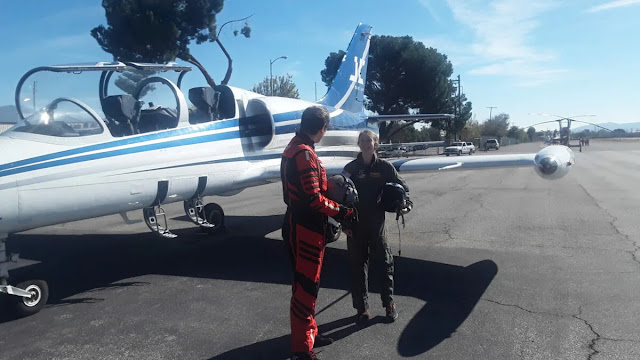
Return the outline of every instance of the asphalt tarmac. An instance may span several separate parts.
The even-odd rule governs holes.
[[[640,181],[640,141],[593,141],[582,153],[576,152],[577,163],[565,178],[551,182],[541,179],[530,169],[466,170],[405,175],[415,206],[401,232],[402,256],[396,257],[396,300],[400,317],[395,323],[385,324],[375,276],[371,285],[370,303],[373,318],[366,327],[353,325],[345,236],[328,246],[316,312],[321,331],[337,340],[333,344],[317,350],[321,359],[616,359],[640,359]],[[178,239],[157,239],[148,232],[140,211],[128,215],[136,224],[128,225],[117,215],[39,229],[15,235],[9,241],[9,248],[19,251],[23,259],[11,273],[13,282],[36,278],[48,280],[51,291],[49,306],[29,318],[12,319],[0,308],[0,355],[1,359],[285,359],[289,356],[289,305],[291,273],[280,234],[284,206],[279,183],[249,189],[235,196],[207,199],[221,204],[226,212],[227,232],[214,238],[201,233],[185,217],[180,203],[165,207]],[[396,256],[400,246],[395,217],[387,216],[388,237]],[[542,143],[508,146],[490,154],[536,152]]]

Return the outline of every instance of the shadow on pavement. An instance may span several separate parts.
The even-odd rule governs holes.
[[[256,217],[248,216],[227,216],[228,232],[214,238],[200,233],[198,229],[177,230],[178,239],[160,239],[148,233],[128,235],[47,235],[21,234],[10,237],[8,244],[9,250],[17,250],[23,258],[41,262],[15,269],[10,272],[12,284],[28,279],[42,279],[48,282],[50,289],[49,307],[91,303],[103,300],[89,296],[91,292],[104,288],[142,285],[122,280],[144,275],[154,274],[229,280],[259,283],[290,284],[291,278],[288,256],[282,241],[266,238],[265,235],[280,229],[282,215]],[[396,295],[420,298],[427,303],[409,322],[401,334],[398,343],[398,351],[401,356],[414,356],[424,353],[450,336],[467,318],[497,273],[497,265],[489,259],[464,267],[408,258],[396,258]],[[271,359],[286,359],[289,355],[289,336],[282,336],[238,348],[216,356],[213,359],[258,359],[262,356]],[[346,250],[328,247],[321,282],[321,288],[349,290],[349,271]],[[351,317],[320,325],[320,331],[339,340],[363,328],[353,324]],[[0,323],[13,320],[3,311],[0,315]],[[377,316],[366,326],[374,326],[384,319]],[[377,291],[376,284],[372,283],[371,292]]]

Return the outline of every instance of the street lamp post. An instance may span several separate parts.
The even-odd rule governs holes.
[[[273,63],[280,59],[287,59],[287,56],[281,56],[273,60],[270,60],[270,95],[273,96],[273,82],[272,71],[272,67]]]

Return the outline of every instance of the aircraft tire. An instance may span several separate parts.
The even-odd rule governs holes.
[[[204,213],[204,217],[209,223],[214,225],[214,227],[200,227],[203,231],[210,235],[221,233],[225,227],[225,217],[224,212],[221,206],[215,203],[210,203],[205,205],[203,209]]]
[[[45,306],[48,300],[49,292],[48,286],[46,282],[42,280],[30,280],[19,283],[16,287],[32,293],[32,298],[15,297],[15,308],[16,314],[20,317],[26,317],[37,313]]]
[[[327,234],[327,243],[331,243],[337,241],[340,237],[342,233],[342,226],[339,224],[337,227],[330,224],[327,224],[327,230],[326,228]]]

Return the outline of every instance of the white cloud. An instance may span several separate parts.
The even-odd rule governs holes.
[[[426,8],[430,15],[436,22],[441,23],[442,23],[441,19],[437,12],[435,10],[432,4],[433,0],[419,0],[420,3]]]
[[[516,86],[531,87],[537,86],[551,82],[557,79],[558,75],[568,72],[564,69],[547,69],[541,66],[520,60],[513,60],[487,65],[471,70],[469,73],[473,75],[493,75],[510,76],[516,78]]]
[[[559,74],[566,70],[554,69],[549,64],[555,59],[555,55],[550,51],[532,45],[534,39],[535,31],[539,26],[541,16],[557,6],[555,1],[545,0],[532,2],[528,0],[496,0],[489,2],[477,0],[471,0],[463,2],[455,0],[448,0],[448,4],[456,20],[473,31],[473,42],[467,46],[478,61],[484,63],[481,67],[471,70],[470,74],[483,75],[498,75],[515,77],[517,82],[529,86],[551,81]]]
[[[452,41],[450,37],[442,36],[433,36],[431,37],[416,39],[416,40],[422,43],[427,47],[435,48],[439,53],[445,54],[454,67],[455,68],[459,66],[470,64],[475,62],[477,56],[469,52],[470,45]]]
[[[595,6],[587,10],[589,12],[598,12],[606,10],[614,9],[615,8],[624,7],[636,4],[640,4],[640,0],[616,0],[618,1],[613,1],[597,6]]]

